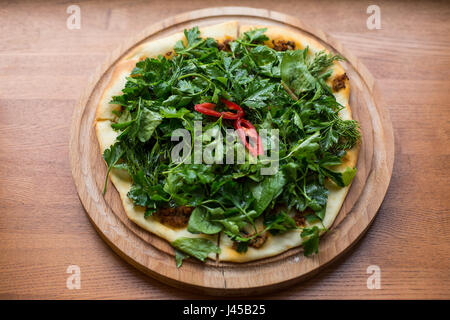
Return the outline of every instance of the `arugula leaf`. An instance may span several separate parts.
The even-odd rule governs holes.
[[[281,193],[286,182],[286,180],[282,171],[278,171],[275,175],[267,176],[261,183],[253,185],[251,189],[252,194],[256,201],[254,205],[254,208],[257,213],[260,214],[268,207],[270,203],[276,199]]]
[[[282,81],[298,96],[303,92],[313,90],[316,86],[317,81],[308,69],[306,59],[308,48],[303,50],[287,51],[284,55],[282,59],[280,67],[281,77]]]
[[[185,46],[183,42],[180,40],[175,44],[174,49],[178,54],[196,55],[195,49],[200,45],[206,42],[206,41],[200,38],[200,32],[197,26],[193,28],[188,30],[184,30],[184,32],[187,42],[187,46]]]
[[[294,115],[293,120],[294,124],[300,129],[303,130],[303,123],[300,116],[299,115],[296,111],[294,111]]]
[[[207,219],[206,210],[201,207],[196,207],[193,211],[190,217],[188,225],[188,231],[192,233],[217,234],[216,233],[220,232],[223,228],[221,225],[215,222],[212,222]]]
[[[287,51],[283,56],[280,67],[281,79],[296,95],[309,91],[316,90],[313,100],[319,97],[323,94],[330,94],[330,91],[324,82],[331,74],[331,70],[326,71],[335,61],[343,59],[341,57],[326,53],[322,51],[315,54],[314,58],[311,60],[308,55],[309,48],[308,47],[303,50]]]
[[[237,246],[236,251],[240,253],[244,253],[247,252],[248,248],[248,242],[241,242],[241,241],[237,243]]]
[[[118,114],[119,117],[116,123],[112,123],[111,126],[113,129],[118,130],[122,130],[126,128],[134,122],[134,119],[132,119],[131,114],[128,110],[125,110]]]
[[[220,253],[220,249],[215,243],[208,239],[202,238],[194,238],[180,237],[171,243],[175,248],[188,255],[194,257],[203,262],[207,257],[211,253]]]
[[[143,170],[139,170],[133,177],[134,184],[132,186],[130,190],[127,194],[128,197],[133,200],[134,204],[136,205],[145,207],[147,205],[148,199],[148,195],[146,189],[147,183],[144,174]]]

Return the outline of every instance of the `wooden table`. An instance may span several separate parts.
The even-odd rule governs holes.
[[[381,86],[394,126],[396,149],[393,177],[386,197],[372,226],[358,244],[345,256],[310,280],[262,298],[288,299],[359,298],[450,298],[450,138],[450,22],[450,5],[446,2],[375,2],[381,9],[381,30],[368,30],[366,24],[368,3],[356,1],[331,2],[281,1],[193,1],[136,1],[132,3],[90,1],[81,3],[61,2],[41,2],[5,3],[0,10],[0,299],[38,298],[87,299],[132,298],[160,299],[169,298],[206,298],[166,286],[144,275],[119,258],[98,236],[85,214],[72,181],[69,163],[69,128],[73,108],[91,73],[122,40],[152,23],[181,12],[211,6],[237,5],[256,6],[291,14],[335,36],[366,64]],[[66,28],[67,6],[78,3],[81,9],[81,30],[70,30]],[[81,290],[66,289],[68,265],[78,265],[81,270]],[[367,267],[377,264],[381,271],[381,289],[368,290],[367,285]]]

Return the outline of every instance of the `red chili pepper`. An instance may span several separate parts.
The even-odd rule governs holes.
[[[238,111],[236,112],[238,113],[228,112],[222,112],[222,114],[223,118],[228,119],[233,119],[231,120],[239,119],[244,117],[244,112],[242,108],[238,105],[237,104],[227,100],[223,98],[221,98],[220,101],[226,105],[229,109]]]
[[[229,109],[236,110],[237,112],[235,113],[227,111],[225,112],[220,112],[213,110],[216,106],[215,104],[211,103],[206,103],[198,104],[194,106],[195,110],[203,114],[211,116],[220,117],[222,116],[224,119],[235,120],[243,117],[244,116],[244,112],[242,108],[238,105],[225,99],[221,98],[221,102],[225,104]]]
[[[264,153],[263,145],[259,136],[254,126],[247,120],[240,118],[235,121],[234,126],[242,142],[249,151],[255,157]],[[253,146],[246,140],[248,135],[250,142],[253,142]]]
[[[214,109],[216,105],[212,103],[201,103],[203,104],[198,104],[194,106],[194,109],[199,112],[203,114],[211,116],[220,117],[221,115],[221,113],[217,111],[213,110]]]
[[[243,119],[243,117],[245,114],[242,108],[237,104],[227,100],[221,97],[221,102],[226,105],[229,109],[238,111],[235,113],[229,111],[221,112],[216,111],[213,109],[217,106],[212,103],[204,103],[195,105],[194,108],[197,111],[203,114],[216,117],[223,117],[224,119],[235,120],[234,126],[242,142],[252,155],[256,157],[257,156],[264,153],[263,146],[260,138],[254,126],[247,120]],[[247,141],[247,135],[249,139],[252,144]]]

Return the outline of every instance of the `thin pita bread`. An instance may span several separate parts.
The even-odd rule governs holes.
[[[251,261],[276,255],[301,244],[300,230],[293,230],[277,236],[269,235],[264,245],[260,249],[251,248],[245,253],[239,253],[232,248],[233,243],[229,237],[222,233],[219,239],[216,235],[212,236],[191,234],[186,228],[176,229],[168,227],[152,217],[144,218],[144,208],[134,205],[127,196],[132,184],[131,178],[125,171],[113,169],[110,174],[110,178],[120,195],[127,216],[134,222],[143,228],[171,242],[180,237],[202,237],[211,239],[219,244],[222,251],[219,256],[219,260],[223,261],[242,262]],[[111,122],[117,118],[112,111],[118,109],[118,105],[108,104],[113,96],[120,95],[128,77],[137,62],[147,57],[151,58],[160,55],[168,57],[172,56],[175,43],[180,40],[184,41],[184,34],[180,32],[167,37],[144,43],[134,49],[118,62],[111,75],[111,79],[99,101],[96,114],[96,132],[101,152],[110,147],[115,141],[118,133],[111,128]],[[319,42],[298,32],[285,28],[269,26],[266,33],[270,40],[266,43],[269,47],[273,47],[273,41],[286,40],[295,42],[297,48],[303,49],[308,45],[312,54],[325,49]],[[330,192],[325,217],[323,223],[327,229],[332,225],[344,201],[349,188],[338,188],[331,183],[326,185]],[[202,37],[213,37],[220,42],[235,39],[238,34],[238,25],[236,21],[232,21],[199,29]],[[351,119],[351,110],[349,104],[349,81],[345,79],[345,87],[334,94],[338,102],[346,107],[339,113],[343,119]],[[344,170],[347,166],[355,167],[358,155],[358,146],[348,151],[343,164],[334,170]],[[343,75],[345,71],[339,63],[335,62],[332,67],[333,73],[327,82],[330,87],[335,78]],[[239,27],[241,33],[261,26],[244,25]],[[215,259],[216,255],[212,253],[208,258]],[[259,219],[258,223],[261,228],[263,223]]]

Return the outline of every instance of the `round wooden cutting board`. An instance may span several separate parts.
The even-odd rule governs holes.
[[[367,69],[336,40],[323,32],[305,25],[294,17],[267,10],[237,7],[226,7],[199,10],[182,14],[151,26],[119,47],[95,73],[75,109],[71,127],[70,151],[72,174],[82,203],[91,221],[101,236],[117,253],[134,266],[153,277],[171,285],[213,295],[241,295],[258,294],[281,288],[312,275],[348,250],[365,232],[374,218],[388,188],[394,161],[394,139],[389,114],[381,101],[380,92],[375,81]],[[109,80],[114,64],[127,52],[143,41],[164,37],[187,28],[216,24],[229,20],[236,20],[242,24],[277,25],[303,32],[315,38],[331,50],[347,59],[342,63],[350,80],[350,104],[354,118],[360,122],[362,134],[362,142],[357,167],[357,173],[343,206],[332,228],[320,241],[319,254],[311,257],[304,257],[301,248],[295,248],[277,256],[248,263],[222,263],[210,261],[203,264],[193,259],[186,260],[181,268],[176,269],[173,250],[167,242],[137,226],[128,219],[123,209],[118,193],[110,182],[106,197],[101,196],[106,168],[101,156],[94,128],[95,112],[99,97]]]

